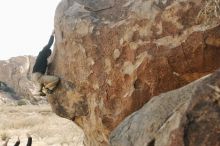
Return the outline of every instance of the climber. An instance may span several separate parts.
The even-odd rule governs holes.
[[[48,44],[40,51],[36,59],[35,65],[34,65],[31,78],[34,83],[35,81],[36,87],[36,89],[34,95],[45,96],[47,92],[48,93],[51,94],[53,90],[57,85],[59,81],[59,78],[56,76],[50,75],[46,75],[45,73],[47,69],[48,63],[47,58],[51,55],[51,51],[50,47],[52,46],[54,39],[54,32],[55,34],[54,30],[50,37]]]

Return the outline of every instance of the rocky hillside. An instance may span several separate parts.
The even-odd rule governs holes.
[[[21,56],[17,57],[14,57],[8,60],[0,60],[0,81],[6,84],[6,85],[14,90],[18,96],[19,96],[29,97],[33,95],[31,93],[34,88],[34,86],[32,82],[30,80],[30,74],[32,70],[33,65],[35,61],[35,58],[31,56]]]
[[[100,1],[96,0],[62,0],[57,8],[55,16],[55,25],[56,39],[53,63],[49,70],[54,74],[61,78],[61,83],[57,90],[49,98],[50,102],[54,111],[61,116],[73,120],[84,130],[86,137],[85,145],[94,146],[105,146],[109,145],[109,136],[111,131],[127,116],[139,109],[154,96],[183,86],[214,71],[220,67],[220,33],[219,8],[216,1],[188,0],[106,0]]]

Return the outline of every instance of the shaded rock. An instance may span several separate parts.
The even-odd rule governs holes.
[[[14,94],[12,94],[8,92],[6,92],[0,91],[0,105],[6,105],[4,104],[9,105],[16,105],[17,98],[18,99],[20,98],[18,97]]]
[[[10,94],[15,94],[15,91],[11,88],[7,86],[7,84],[1,81],[0,82],[0,91],[7,92],[12,93]]]
[[[178,1],[168,0],[164,1],[158,0],[145,1],[139,0],[121,0],[109,1],[63,0],[57,8],[55,16],[55,24],[56,40],[54,52],[54,58],[51,66],[49,72],[58,76],[61,78],[61,83],[57,89],[48,99],[51,104],[54,112],[63,117],[73,120],[84,130],[86,137],[86,145],[94,146],[109,145],[108,137],[111,131],[127,116],[140,108],[154,96],[183,86],[216,70],[220,65],[220,50],[216,43],[210,43],[206,39],[212,36],[216,38],[220,38],[219,19],[211,17],[208,25],[202,20],[196,21],[198,15],[205,5],[205,1],[197,0],[188,0]]]
[[[15,91],[11,88],[7,86],[7,84],[1,81],[0,82],[0,105],[5,104],[14,104],[17,102],[14,100],[18,100],[20,97],[17,96]]]
[[[192,83],[179,89],[162,94],[153,98],[139,110],[135,112],[129,116],[111,133],[110,140],[112,146],[178,146],[216,146],[220,145],[220,132],[219,134],[220,126],[219,124],[220,120],[220,70],[215,73]]]

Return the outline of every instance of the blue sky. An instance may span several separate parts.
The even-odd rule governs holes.
[[[48,41],[50,35],[53,29],[54,23],[54,15],[56,7],[61,0],[1,0],[0,3],[0,56],[0,60],[9,59],[7,58],[23,55],[37,55],[38,53]]]

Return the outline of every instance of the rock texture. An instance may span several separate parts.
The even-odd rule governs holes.
[[[35,58],[31,56],[21,56],[19,57],[14,57],[8,60],[0,60],[0,81],[6,83],[9,87],[13,88],[17,95],[23,97],[31,97],[32,95],[32,90],[34,89],[34,85],[33,82],[30,81],[30,73],[32,72],[32,68],[35,61]]]
[[[55,24],[56,40],[52,66],[49,69],[50,73],[57,75],[61,78],[61,84],[54,93],[48,98],[54,111],[61,116],[75,121],[84,131],[87,138],[86,145],[95,146],[105,146],[109,145],[108,137],[110,133],[126,116],[139,109],[154,96],[164,92],[176,89],[216,70],[220,65],[220,48],[219,44],[220,30],[218,17],[205,12],[215,7],[206,8],[205,1],[198,0],[101,0],[62,0],[57,8],[55,16]]]
[[[8,87],[6,83],[0,81],[0,105],[5,104],[15,104],[15,100],[19,99],[19,98],[16,94],[14,90],[12,88]]]
[[[112,132],[111,137],[111,145],[114,146],[179,146],[220,146],[220,124],[219,126],[220,118],[220,70],[213,74],[192,83],[182,88],[154,97],[146,104],[139,110],[128,117]]]

